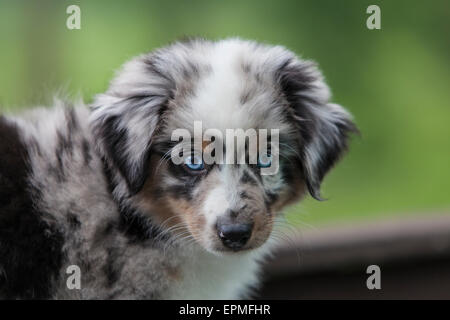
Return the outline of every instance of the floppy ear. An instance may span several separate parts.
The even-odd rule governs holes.
[[[282,65],[278,71],[278,79],[282,90],[288,100],[291,113],[299,134],[299,143],[301,151],[301,166],[307,187],[310,193],[315,199],[320,200],[320,185],[326,173],[330,170],[347,148],[350,133],[358,131],[352,120],[351,115],[341,106],[329,102],[330,94],[328,87],[324,82],[321,73],[313,63],[308,61],[301,61],[296,58],[291,58]]]
[[[107,92],[97,96],[94,102],[90,121],[93,134],[102,155],[110,165],[115,166],[127,183],[130,194],[135,194],[141,190],[148,176],[150,151],[153,137],[158,128],[161,117],[170,95],[171,87],[169,79],[162,74],[152,62],[150,57],[143,56],[129,62],[112,82]]]

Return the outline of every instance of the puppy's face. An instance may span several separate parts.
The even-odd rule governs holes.
[[[136,197],[143,208],[150,212],[160,212],[157,216],[160,223],[166,221],[169,226],[187,239],[191,237],[208,250],[215,252],[246,250],[256,248],[265,242],[271,233],[274,219],[284,205],[300,196],[304,190],[301,172],[285,160],[295,162],[295,156],[288,153],[282,163],[282,169],[267,175],[262,174],[263,166],[260,161],[256,164],[246,163],[235,164],[219,162],[208,164],[200,157],[204,150],[197,150],[193,147],[185,154],[181,154],[184,161],[177,165],[169,155],[170,151],[166,149],[167,143],[155,144],[151,162],[153,169],[148,180]],[[231,151],[224,147],[225,155]],[[246,149],[245,144],[241,149]]]
[[[264,46],[235,39],[217,42],[195,41],[174,45],[130,62],[112,84],[110,90],[104,95],[98,97],[93,114],[93,130],[101,141],[101,149],[123,179],[125,186],[122,190],[138,209],[147,214],[166,231],[174,234],[182,241],[195,241],[211,252],[233,252],[252,249],[261,246],[271,235],[274,219],[287,204],[297,200],[308,190],[317,199],[321,180],[346,147],[348,133],[354,129],[349,116],[341,107],[328,102],[329,94],[320,74],[312,63],[301,61],[284,48]],[[252,144],[249,139],[239,140],[229,132],[257,132],[256,144]],[[174,140],[174,132],[180,129],[189,134],[189,138]],[[223,157],[206,158],[211,152],[213,143],[215,148],[212,154],[223,153]],[[264,171],[275,164],[274,170]]]

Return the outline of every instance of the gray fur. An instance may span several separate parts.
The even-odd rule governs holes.
[[[17,125],[28,148],[31,172],[28,178],[29,186],[40,191],[40,197],[34,200],[35,207],[46,214],[42,216],[43,223],[57,227],[63,236],[63,261],[58,271],[59,276],[51,285],[52,298],[111,299],[234,298],[245,297],[258,283],[259,261],[268,253],[273,241],[271,237],[273,221],[280,215],[284,206],[300,199],[307,187],[313,196],[319,197],[319,185],[324,176],[346,148],[348,135],[354,129],[350,116],[342,107],[329,103],[330,93],[319,71],[312,63],[298,59],[294,54],[280,46],[268,46],[237,39],[229,39],[217,42],[198,40],[177,43],[136,58],[125,64],[104,94],[98,95],[90,109],[81,103],[74,107],[58,101],[52,109],[34,110],[20,117],[10,117]],[[282,158],[287,159],[277,175],[260,177],[256,171],[245,165],[233,167],[216,166],[206,177],[187,188],[187,183],[171,171],[170,166],[157,152],[159,146],[169,141],[172,130],[179,128],[191,130],[195,120],[202,120],[206,128],[249,128],[280,129]],[[231,211],[238,211],[241,221],[260,221],[245,252],[230,253],[224,252],[209,220]],[[69,290],[66,285],[66,267],[77,264],[82,270],[82,290]],[[185,222],[181,227],[191,235],[183,238],[167,225],[170,219],[161,220],[166,206],[175,213],[173,217]],[[198,221],[190,225],[179,208],[186,204],[190,205]],[[202,230],[201,235],[193,235],[193,227]]]

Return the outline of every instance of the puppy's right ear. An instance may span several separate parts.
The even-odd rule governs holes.
[[[131,195],[135,194],[141,190],[149,173],[149,165],[150,149],[153,137],[158,128],[162,115],[173,90],[171,80],[161,72],[150,56],[141,56],[127,63],[112,82],[107,92],[96,97],[93,104],[90,122],[93,134],[100,152],[109,164],[114,166],[125,180]]]

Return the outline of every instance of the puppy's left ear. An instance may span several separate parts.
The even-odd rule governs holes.
[[[153,138],[159,127],[162,115],[165,108],[171,92],[171,86],[170,79],[158,70],[152,59],[152,56],[142,56],[127,63],[112,82],[107,92],[97,96],[94,102],[90,121],[93,134],[100,152],[109,165],[114,167],[125,180],[131,195],[138,193],[142,188],[148,176],[150,152]]]
[[[278,69],[278,79],[282,90],[288,102],[292,117],[299,133],[299,145],[301,157],[301,166],[306,184],[310,193],[315,199],[320,200],[320,186],[324,177],[347,149],[350,134],[359,132],[352,120],[352,116],[341,106],[329,102],[330,92],[320,72],[314,63],[307,61],[301,61],[296,58],[290,58]]]

